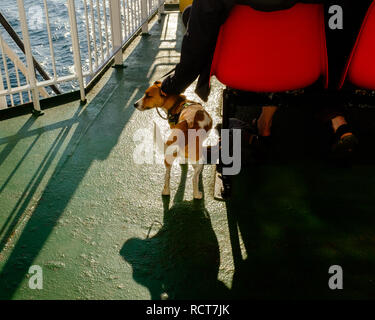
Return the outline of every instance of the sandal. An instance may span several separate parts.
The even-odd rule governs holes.
[[[356,150],[357,150],[359,143],[358,139],[356,137],[353,133],[351,126],[346,124],[340,126],[337,130],[334,135],[334,142],[332,146],[332,154],[333,158],[340,161],[344,160],[352,160]],[[350,133],[350,135],[343,137],[343,135],[347,134]]]

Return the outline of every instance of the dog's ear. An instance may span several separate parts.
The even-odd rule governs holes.
[[[165,97],[167,96],[167,94],[163,92],[161,88],[160,89],[160,94]]]
[[[160,81],[155,81],[154,84],[155,85],[160,89],[160,94],[165,97],[166,96],[168,95],[162,91],[161,88],[162,82]]]

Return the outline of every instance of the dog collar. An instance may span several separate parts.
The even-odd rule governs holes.
[[[180,113],[174,114],[172,114],[168,113],[168,118],[167,116],[168,122],[169,124],[175,126],[178,122],[181,112]]]
[[[189,105],[189,101],[188,101],[183,104],[182,103],[185,99],[181,97],[179,97],[173,106],[169,110],[167,114],[168,123],[173,126],[177,124],[179,120],[181,113],[185,107]],[[179,108],[181,108],[178,113],[173,113],[174,109],[175,110]]]

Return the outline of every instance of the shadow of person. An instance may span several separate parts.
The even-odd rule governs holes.
[[[210,216],[204,205],[204,200],[183,201],[188,167],[182,164],[182,172],[179,186],[171,207],[169,197],[163,197],[164,216],[162,226],[158,232],[153,236],[145,239],[133,238],[126,241],[119,254],[133,267],[133,277],[136,282],[148,288],[152,299],[219,299],[226,298],[228,291],[224,284],[217,279],[220,263],[220,255],[218,242],[211,224]],[[203,191],[202,180],[199,186]]]
[[[373,280],[375,275],[373,217],[374,199],[370,187],[364,192],[363,185],[368,188],[373,179],[368,168],[357,167],[352,170],[329,168],[326,164],[316,163],[309,165],[303,164],[264,166],[245,170],[233,181],[233,192],[237,195],[227,202],[228,221],[235,269],[232,286],[232,297],[239,299],[372,299],[374,290]],[[328,271],[334,264],[343,268],[344,290],[330,290],[329,281],[333,275]]]
[[[255,169],[244,170],[234,181],[232,191],[237,193],[227,204],[227,211],[235,270],[232,286],[232,298],[243,299],[297,299],[316,298],[324,296],[328,290],[328,266],[322,266],[322,261],[317,253],[316,245],[321,229],[321,222],[312,215],[307,202],[308,196],[300,183],[301,179],[296,169],[291,166],[265,166]],[[245,248],[239,245],[241,236]],[[247,188],[242,187],[247,184]]]

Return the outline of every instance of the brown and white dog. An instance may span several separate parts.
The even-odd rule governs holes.
[[[164,147],[164,161],[166,169],[164,189],[162,195],[170,195],[170,177],[172,164],[176,157],[175,151],[171,154],[167,152],[168,147],[174,145],[178,137],[182,132],[184,136],[184,145],[178,145],[179,151],[183,153],[186,160],[190,160],[194,169],[193,182],[193,194],[195,199],[202,199],[202,193],[199,189],[199,178],[203,168],[202,158],[203,154],[202,152],[203,148],[202,146],[203,140],[207,137],[207,133],[212,127],[212,118],[202,106],[196,102],[188,101],[184,95],[165,95],[161,90],[161,81],[156,81],[152,86],[147,89],[144,96],[134,104],[134,107],[141,111],[157,108],[163,109],[168,116],[168,121],[172,131]],[[189,145],[189,138],[190,130],[195,130],[206,135],[194,138],[195,149],[190,149],[194,146]],[[195,152],[189,152],[189,150],[195,150]]]

